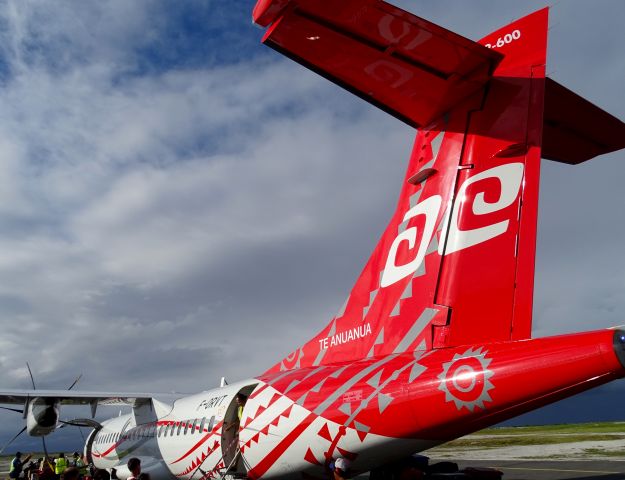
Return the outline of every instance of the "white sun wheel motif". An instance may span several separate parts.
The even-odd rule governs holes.
[[[445,398],[447,402],[453,401],[459,411],[464,407],[473,412],[476,407],[485,409],[485,402],[493,401],[488,392],[495,387],[489,380],[495,374],[487,368],[493,359],[486,358],[487,351],[482,351],[482,348],[474,349],[470,348],[462,354],[455,354],[451,361],[443,364],[443,371],[438,377],[441,381],[438,388],[445,393]]]

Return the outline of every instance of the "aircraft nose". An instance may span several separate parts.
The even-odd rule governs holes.
[[[625,330],[616,330],[614,334],[614,338],[613,343],[615,352],[623,368],[625,368]]]

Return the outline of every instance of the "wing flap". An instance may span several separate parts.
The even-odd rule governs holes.
[[[543,158],[569,164],[578,164],[600,155],[625,148],[625,123],[553,80],[547,79],[546,83],[544,125],[542,153]]]
[[[469,96],[484,87],[502,56],[492,50],[382,1],[342,0],[330,3],[322,0],[293,0],[289,2],[259,2],[255,16],[256,21],[273,22],[263,39],[264,43],[336,83],[414,127],[427,125]],[[269,20],[264,12],[272,12]]]

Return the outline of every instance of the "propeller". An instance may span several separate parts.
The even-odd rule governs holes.
[[[0,449],[0,454],[2,454],[6,448],[10,446],[16,439],[26,431],[27,426],[24,427]],[[74,425],[79,427],[84,426],[94,426],[85,423],[86,419],[77,419],[76,421],[62,422],[63,424]],[[30,365],[27,361],[26,364],[33,390],[36,390],[36,386]],[[12,411],[22,414],[24,414],[24,410],[15,408],[0,406],[1,409]],[[42,444],[46,459],[48,458],[47,445],[46,447],[45,436],[41,436]],[[79,382],[82,377],[82,372],[67,389],[69,391]],[[80,432],[82,437],[85,438],[81,430]],[[97,422],[93,422],[100,426],[102,426]],[[70,423],[72,422],[80,422],[78,423]]]

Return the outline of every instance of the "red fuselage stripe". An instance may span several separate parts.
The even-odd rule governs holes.
[[[248,473],[248,478],[255,480],[259,478],[268,471],[271,467],[286,450],[290,446],[294,443],[297,438],[303,433],[316,417],[315,413],[311,413],[291,432],[262,460],[253,468]]]
[[[211,432],[198,441],[191,449],[182,456],[176,460],[171,463],[172,465],[182,460],[188,456],[204,443],[222,427],[223,421],[222,421],[214,427]]]

